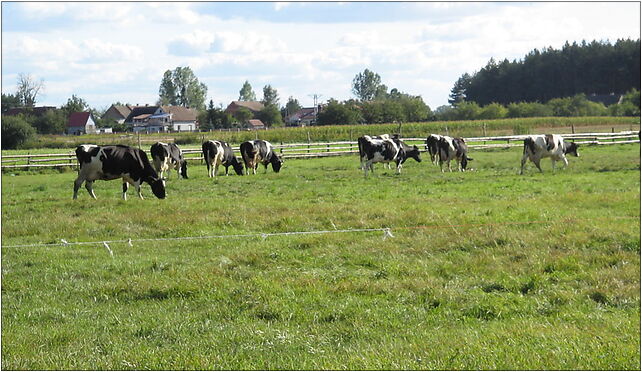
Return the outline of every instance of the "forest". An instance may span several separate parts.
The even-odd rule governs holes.
[[[495,103],[506,105],[517,102],[539,102],[543,103],[555,98],[570,97],[580,94],[623,94],[633,89],[640,90],[640,40],[621,39],[613,43],[601,41],[566,43],[560,50],[549,47],[543,50],[533,50],[521,60],[496,62],[492,57],[487,65],[471,75],[465,72],[457,81],[451,91],[449,103],[454,105],[462,101],[475,102],[480,105]]]

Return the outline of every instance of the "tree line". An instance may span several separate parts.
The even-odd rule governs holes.
[[[492,57],[487,65],[471,75],[465,72],[455,83],[451,91],[449,103],[455,105],[463,101],[475,102],[481,105],[496,103],[506,105],[516,102],[546,102],[555,98],[572,97],[578,94],[623,94],[632,89],[640,90],[640,40],[620,39],[614,43],[597,41],[566,44],[560,49],[547,48],[540,51],[536,49],[527,54],[522,60],[510,62],[506,59],[497,63]]]

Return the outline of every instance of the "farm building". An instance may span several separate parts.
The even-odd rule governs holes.
[[[286,124],[294,126],[305,126],[314,125],[316,122],[316,114],[317,110],[313,107],[309,108],[303,108],[295,113],[291,115],[286,118]]]
[[[124,123],[130,126],[134,132],[146,132],[150,133],[157,132],[180,131],[193,131],[198,129],[197,114],[196,110],[190,108],[179,106],[151,106],[147,105],[134,107],[125,120]]]
[[[247,125],[248,128],[254,130],[264,129],[266,128],[264,124],[261,120],[255,119],[250,119],[252,120],[248,120]]]
[[[249,110],[254,114],[256,114],[265,108],[264,107],[263,103],[256,101],[232,101],[225,110],[224,112],[234,116],[241,108],[245,108]]]
[[[128,105],[114,105],[112,104],[108,110],[103,114],[102,119],[110,119],[115,121],[120,124],[124,123],[125,119],[128,117],[132,110],[132,106]]]
[[[97,132],[95,123],[90,112],[73,112],[69,117],[67,125],[67,133],[71,135],[90,134],[96,134]]]

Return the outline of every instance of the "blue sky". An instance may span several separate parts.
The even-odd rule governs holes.
[[[433,109],[446,103],[454,81],[465,72],[472,73],[485,65],[489,59],[519,59],[532,50],[551,46],[559,49],[566,41],[636,39],[640,37],[640,4],[631,2],[567,3],[500,3],[484,2],[474,3],[360,2],[356,3],[320,2],[309,3],[247,2],[198,3],[48,2],[13,3],[2,2],[2,93],[15,93],[18,73],[25,73],[44,81],[45,89],[37,104],[61,106],[73,94],[83,98],[94,108],[102,109],[117,101],[135,104],[156,103],[162,72],[180,66],[190,66],[200,81],[208,85],[208,100],[225,105],[238,97],[243,81],[248,80],[260,100],[263,87],[269,84],[278,91],[282,105],[291,95],[307,106],[312,104],[311,93],[322,94],[321,100],[353,98],[350,85],[355,75],[367,68],[379,74],[384,85],[419,96]]]

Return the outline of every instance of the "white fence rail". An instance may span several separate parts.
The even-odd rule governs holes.
[[[329,142],[282,144],[273,143],[274,148],[284,158],[309,158],[339,156],[359,153],[357,141],[335,141]],[[44,154],[9,155],[2,156],[1,163],[1,169],[25,168],[72,167],[78,166],[74,152],[66,153]],[[640,143],[640,131],[624,131],[615,133],[590,133],[562,134],[565,139],[574,141],[579,144],[598,145],[627,144]],[[472,137],[465,139],[470,149],[487,149],[506,148],[523,146],[522,141],[528,135],[513,135],[511,136]],[[182,148],[185,157],[189,162],[203,161],[201,148]],[[425,138],[403,138],[403,141],[410,145],[416,145],[425,153]],[[238,145],[233,145],[233,148],[238,148]]]

